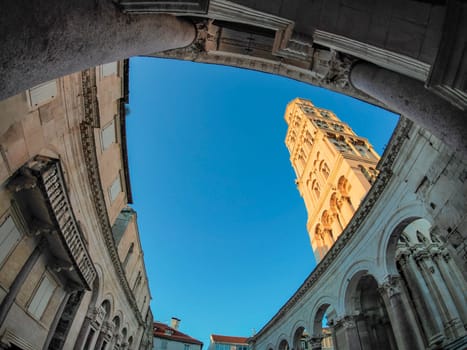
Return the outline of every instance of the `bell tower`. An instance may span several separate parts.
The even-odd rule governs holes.
[[[290,160],[296,174],[296,184],[305,204],[308,213],[307,228],[315,257],[317,262],[321,260],[345,228],[374,181],[377,175],[376,165],[379,161],[379,157],[368,140],[355,134],[347,124],[339,120],[333,112],[315,107],[310,101],[300,98],[296,98],[287,105],[284,117],[288,126],[285,142],[290,154]]]

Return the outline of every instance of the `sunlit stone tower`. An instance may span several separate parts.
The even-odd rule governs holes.
[[[327,252],[348,223],[364,197],[370,188],[377,174],[376,167],[379,157],[372,147],[368,140],[355,134],[349,126],[338,119],[335,114],[330,111],[315,107],[310,101],[300,98],[296,98],[288,104],[284,117],[288,125],[288,129],[285,142],[290,154],[290,160],[297,176],[296,183],[299,191],[304,200],[308,215],[307,228],[315,257],[318,263]]]

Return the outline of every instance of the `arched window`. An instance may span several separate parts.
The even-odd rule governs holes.
[[[330,172],[330,170],[326,162],[323,160],[320,164],[320,168],[321,172],[326,180],[329,176]]]
[[[313,183],[312,187],[313,189],[314,195],[315,193],[316,198],[319,198],[320,196],[320,187],[318,182],[316,181],[318,180],[314,180]]]
[[[345,176],[341,176],[338,181],[338,189],[342,197],[349,197],[351,188],[351,184],[350,183],[346,178]]]

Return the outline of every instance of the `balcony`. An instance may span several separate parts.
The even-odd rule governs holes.
[[[58,160],[38,156],[18,170],[8,183],[8,189],[12,192],[17,205],[25,222],[29,233],[35,237],[44,248],[44,252],[48,259],[48,265],[65,283],[72,290],[86,289],[90,290],[97,273],[86,246],[85,240],[73,212],[68,195],[61,166]]]

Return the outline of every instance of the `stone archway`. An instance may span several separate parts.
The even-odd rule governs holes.
[[[398,349],[394,336],[393,330],[385,303],[381,294],[381,291],[375,278],[366,271],[360,270],[354,274],[350,279],[345,294],[345,316],[336,321],[334,328],[335,339],[337,349],[356,349],[365,350],[376,349],[389,350]]]
[[[278,349],[279,350],[290,350],[289,344],[287,340],[286,339],[282,339],[279,344]]]
[[[310,341],[311,343],[311,350],[327,350],[334,349],[332,337],[332,327],[334,323],[333,314],[333,309],[329,303],[325,303],[318,307],[313,317],[312,329],[312,333]]]
[[[293,335],[293,349],[296,350],[309,350],[309,333],[304,326],[299,326],[295,331]]]

